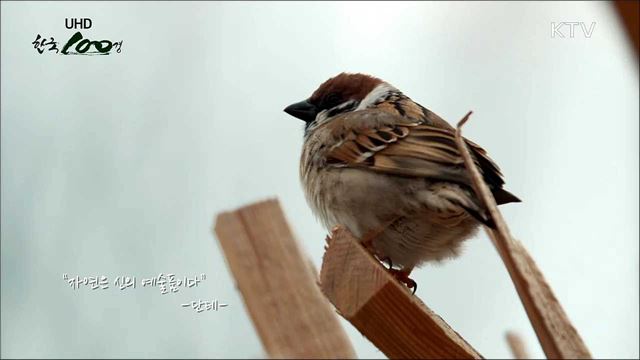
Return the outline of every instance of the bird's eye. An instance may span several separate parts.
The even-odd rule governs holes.
[[[329,109],[339,104],[341,99],[340,100],[340,95],[336,93],[330,93],[325,99],[324,104],[325,102],[325,108]]]

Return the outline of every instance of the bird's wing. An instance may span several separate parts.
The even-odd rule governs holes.
[[[402,176],[419,177],[453,182],[471,186],[471,182],[455,142],[455,131],[403,120],[401,121],[383,121],[375,123],[375,126],[358,126],[348,127],[347,135],[342,137],[327,153],[326,162],[332,166],[365,168],[375,171]],[[465,139],[474,160],[480,169],[485,181],[496,195],[513,196],[513,199],[497,199],[499,203],[519,201],[516,197],[501,189],[504,183],[499,167],[488,156],[485,150],[475,143]]]

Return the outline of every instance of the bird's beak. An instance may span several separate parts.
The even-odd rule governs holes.
[[[308,100],[305,100],[300,102],[292,104],[285,108],[284,111],[290,115],[302,120],[308,122],[314,121],[318,112],[315,105],[311,104]]]

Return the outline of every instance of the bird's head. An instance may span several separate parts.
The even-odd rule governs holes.
[[[401,94],[398,90],[389,84],[377,78],[365,74],[342,73],[329,79],[320,85],[308,99],[290,105],[283,110],[293,116],[306,122],[306,129],[313,123],[319,124],[339,114],[375,107],[393,94]]]

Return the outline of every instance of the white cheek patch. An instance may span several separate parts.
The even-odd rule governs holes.
[[[354,100],[350,100],[343,103],[330,109],[326,109],[318,113],[314,121],[308,124],[305,130],[305,134],[309,134],[316,128],[326,122],[331,120],[335,116],[346,112],[362,110],[372,107],[380,100],[384,98],[391,93],[398,92],[399,94],[399,90],[387,83],[381,83],[368,93],[360,103]]]
[[[328,118],[327,114],[328,115],[329,110],[325,109],[317,114],[314,122],[319,124],[326,120]]]
[[[363,110],[368,108],[375,104],[379,100],[387,95],[388,93],[398,91],[396,88],[386,83],[382,83],[378,85],[372,90],[366,96],[360,103],[356,110]]]
[[[330,109],[326,109],[317,114],[316,117],[315,122],[319,124],[337,115],[345,112],[352,111],[355,106],[356,102],[353,100],[349,100],[345,102]]]

